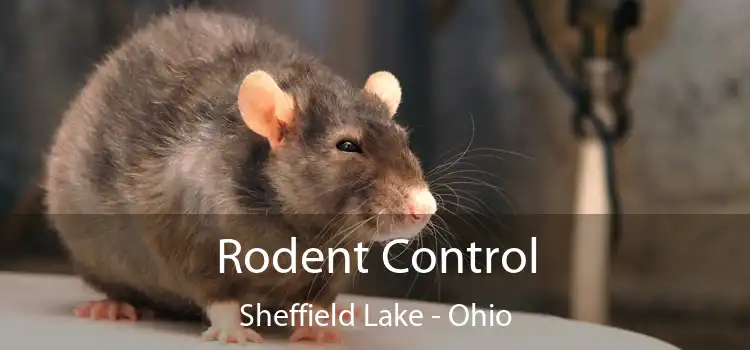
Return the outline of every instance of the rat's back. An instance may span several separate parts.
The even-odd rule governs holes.
[[[179,179],[178,173],[190,167],[221,161],[217,154],[211,154],[212,149],[199,149],[204,145],[230,137],[233,130],[246,130],[239,118],[224,118],[228,115],[236,116],[236,91],[245,73],[255,66],[264,67],[270,65],[284,67],[311,62],[312,58],[299,53],[294,45],[248,19],[233,15],[192,10],[179,10],[157,20],[137,32],[103,61],[88,79],[87,84],[65,113],[48,156],[46,183],[48,211],[53,214],[132,214],[150,213],[150,209],[168,210],[160,199]],[[220,148],[221,144],[213,143],[213,150]]]

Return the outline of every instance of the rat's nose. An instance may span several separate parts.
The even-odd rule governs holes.
[[[420,188],[411,192],[408,205],[409,213],[413,219],[421,221],[427,219],[436,212],[437,208],[436,200],[429,190],[425,188]]]

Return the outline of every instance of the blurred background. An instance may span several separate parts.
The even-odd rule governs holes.
[[[575,105],[552,79],[534,46],[516,0],[413,1],[409,0],[200,1],[134,0],[5,0],[0,11],[0,208],[11,220],[0,236],[0,270],[54,273],[71,273],[54,236],[37,216],[18,213],[35,209],[36,185],[44,153],[61,114],[102,55],[153,16],[189,3],[258,17],[281,32],[295,38],[345,77],[360,85],[374,70],[390,70],[402,81],[404,97],[399,119],[412,128],[414,147],[428,169],[436,168],[467,147],[508,151],[473,153],[472,164],[483,172],[465,173],[472,179],[454,180],[453,187],[467,186],[479,211],[523,218],[524,225],[502,232],[485,233],[507,246],[527,247],[529,235],[539,236],[538,275],[516,276],[501,272],[485,275],[403,276],[375,272],[359,277],[358,293],[458,303],[498,304],[505,308],[568,316],[571,225],[576,191],[577,145],[569,119]],[[633,125],[629,137],[617,150],[617,179],[622,201],[624,231],[609,276],[613,325],[661,338],[685,349],[750,349],[750,220],[744,219],[750,211],[750,39],[750,11],[745,0],[658,0],[645,2],[641,24],[628,38],[636,65],[628,104],[632,111]],[[555,55],[564,63],[578,55],[578,32],[566,22],[566,0],[533,0],[537,16]],[[455,233],[459,240],[475,240],[470,234]]]

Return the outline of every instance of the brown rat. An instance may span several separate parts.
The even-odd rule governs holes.
[[[334,274],[282,274],[270,269],[262,273],[219,273],[219,239],[230,238],[239,241],[244,252],[257,247],[271,253],[296,238],[299,252],[309,248],[352,247],[359,242],[379,242],[398,237],[415,238],[437,209],[417,157],[410,151],[406,130],[393,120],[402,95],[397,79],[388,72],[373,73],[362,88],[353,87],[292,41],[245,17],[197,10],[179,10],[153,21],[113,51],[95,70],[64,116],[49,153],[45,187],[48,216],[82,277],[109,298],[78,307],[79,316],[136,319],[136,309],[149,308],[205,316],[211,324],[206,338],[241,342],[263,340],[257,332],[240,327],[240,304],[262,303],[264,307],[288,309],[293,303],[309,302],[320,308],[327,309],[351,276],[344,275],[340,265]],[[313,330],[313,338],[326,332]]]

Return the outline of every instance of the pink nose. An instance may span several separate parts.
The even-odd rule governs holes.
[[[425,220],[435,213],[437,209],[437,204],[435,199],[428,189],[419,189],[413,191],[410,196],[408,205],[409,213],[415,220]]]

